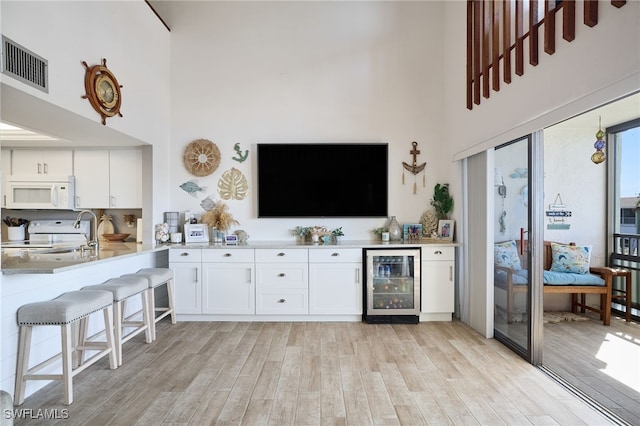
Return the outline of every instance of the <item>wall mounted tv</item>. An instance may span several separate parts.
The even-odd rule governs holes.
[[[306,217],[342,217],[346,218],[369,217],[386,217],[388,212],[388,143],[293,143],[289,144],[273,143],[262,143],[257,145],[257,179],[258,217],[265,218]]]

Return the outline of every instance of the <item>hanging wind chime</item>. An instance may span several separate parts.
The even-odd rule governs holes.
[[[413,162],[411,165],[406,163],[407,162],[402,162],[404,168],[402,178],[402,182],[404,186],[405,180],[404,170],[411,172],[414,176],[413,194],[416,195],[417,191],[416,175],[424,170],[427,162],[420,164],[422,165],[417,165],[417,155],[421,153],[417,148],[417,142],[413,141],[412,144],[412,149],[410,153],[413,157]],[[426,179],[425,175],[423,175],[423,187],[425,187]]]
[[[592,163],[599,164],[605,161],[607,155],[603,152],[606,145],[605,138],[605,134],[601,128],[601,116],[599,116],[599,129],[596,134],[596,141],[594,144],[596,151],[591,157]]]

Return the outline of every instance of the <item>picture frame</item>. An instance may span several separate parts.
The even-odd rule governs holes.
[[[237,245],[238,243],[238,236],[234,234],[229,234],[225,235],[225,244],[228,245]]]
[[[439,239],[447,241],[452,241],[454,233],[454,224],[455,226],[454,220],[439,220],[437,232],[437,235]]]
[[[209,230],[207,224],[184,224],[184,229],[185,243],[200,242],[209,242]]]
[[[403,240],[410,241],[419,241],[422,236],[423,228],[422,224],[403,224]]]

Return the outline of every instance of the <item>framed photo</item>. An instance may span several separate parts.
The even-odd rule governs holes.
[[[209,242],[209,230],[207,224],[184,224],[184,228],[185,240],[186,243],[197,242]]]
[[[439,220],[437,232],[438,238],[444,240],[452,241],[454,233],[454,220]]]
[[[422,224],[403,224],[403,239],[409,241],[416,241],[420,239],[422,235]]]

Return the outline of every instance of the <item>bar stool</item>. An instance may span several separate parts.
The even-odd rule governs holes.
[[[19,327],[19,335],[16,377],[14,399],[16,405],[21,405],[25,400],[26,380],[59,380],[63,381],[64,405],[70,405],[73,401],[73,377],[106,355],[109,355],[109,361],[111,370],[117,368],[117,362],[112,324],[112,294],[105,291],[73,291],[65,293],[53,300],[32,303],[24,305],[18,309],[17,320]],[[55,355],[47,360],[29,368],[29,358],[31,346],[31,337],[34,326],[53,326],[61,326],[61,353]],[[85,341],[76,346],[71,327],[79,321],[81,326],[85,328],[90,315],[101,310],[103,312],[106,341]],[[80,349],[100,350],[81,366],[73,368],[73,352]],[[50,365],[60,357],[62,361],[62,374],[35,374],[40,370]]]
[[[149,311],[152,319],[151,324],[151,330],[152,340],[156,340],[156,328],[155,324],[170,314],[172,324],[176,324],[175,310],[174,305],[174,284],[173,286],[174,275],[173,270],[168,268],[144,268],[133,274],[126,274],[122,277],[136,276],[146,278],[150,292],[150,303],[151,307]],[[155,289],[160,286],[166,284],[168,299],[168,307],[157,307],[155,303]],[[162,314],[156,317],[156,312],[162,312]]]
[[[113,318],[114,322],[113,326],[115,339],[116,358],[119,366],[123,364],[122,345],[130,339],[144,331],[146,336],[146,343],[152,342],[151,327],[152,322],[149,315],[150,309],[149,295],[147,282],[144,278],[132,276],[130,277],[123,277],[113,278],[101,284],[84,287],[81,291],[92,290],[101,290],[111,292],[114,312]],[[124,301],[136,295],[140,295],[142,304],[142,321],[134,321],[131,317],[136,315],[137,312],[125,318]],[[86,335],[86,329],[81,328],[80,333],[80,338],[84,339]],[[125,335],[123,330],[127,327],[133,327],[134,330]],[[82,363],[83,353],[81,352],[80,362]]]

